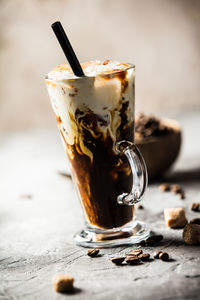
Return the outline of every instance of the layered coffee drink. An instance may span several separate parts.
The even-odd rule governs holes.
[[[117,204],[117,197],[121,194],[131,192],[133,180],[131,169],[126,157],[118,153],[116,147],[116,143],[123,140],[133,142],[134,140],[134,114],[135,92],[135,68],[130,64],[106,60],[108,61],[91,61],[81,64],[85,75],[84,77],[76,77],[72,72],[70,67],[64,64],[57,67],[50,72],[46,78],[46,82],[53,109],[55,113],[58,125],[70,164],[73,180],[77,188],[86,218],[89,226],[101,229],[111,229],[121,227],[133,220],[134,214],[134,206],[123,205]]]

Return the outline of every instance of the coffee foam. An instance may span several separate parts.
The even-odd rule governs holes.
[[[104,61],[95,60],[93,61],[85,62],[81,64],[83,70],[85,75],[89,77],[91,77],[99,75],[108,74],[126,70],[131,67],[131,64],[125,63],[121,63],[117,61],[112,61],[108,60]],[[60,80],[64,79],[77,78],[73,73],[70,67],[66,64],[63,64],[58,66],[48,73],[48,78],[52,80]]]

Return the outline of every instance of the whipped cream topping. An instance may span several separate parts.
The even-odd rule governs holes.
[[[126,70],[130,68],[131,64],[115,61],[108,60],[104,61],[95,60],[93,61],[86,62],[81,64],[83,70],[86,76],[91,77],[99,75],[108,74]],[[48,73],[48,79],[55,80],[60,80],[64,79],[77,78],[73,73],[70,67],[66,64],[63,64],[58,66]]]
[[[57,118],[60,131],[64,141],[68,147],[67,151],[70,158],[73,159],[73,153],[70,152],[69,145],[78,145],[81,153],[85,154],[93,161],[93,153],[85,146],[84,139],[81,133],[77,118],[77,112],[80,111],[83,117],[91,113],[96,116],[98,131],[104,138],[110,137],[115,142],[117,138],[117,131],[121,124],[122,120],[121,113],[123,109],[123,104],[128,103],[125,114],[126,113],[127,125],[134,121],[135,87],[135,74],[134,69],[131,64],[121,63],[114,61],[107,61],[101,62],[96,60],[81,64],[86,76],[82,78],[73,75],[71,69],[68,65],[61,65],[57,67],[49,73],[46,83],[52,106]],[[86,128],[94,138],[98,138],[91,128]],[[95,75],[107,74],[109,77],[99,76]],[[117,73],[124,70],[124,73]]]

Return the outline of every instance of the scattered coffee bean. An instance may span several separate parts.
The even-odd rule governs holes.
[[[122,264],[122,263],[125,259],[125,257],[114,257],[116,258],[112,258],[111,260],[114,264],[118,265]]]
[[[192,203],[190,206],[190,208],[191,210],[196,212],[200,212],[200,203]]]
[[[131,256],[132,255],[138,256],[139,255],[143,253],[143,250],[141,249],[135,249],[137,250],[133,250],[126,254],[127,255]]]
[[[53,279],[53,285],[56,292],[65,293],[69,293],[73,291],[73,288],[74,278],[68,275],[55,275]]]
[[[137,209],[142,210],[144,209],[144,206],[141,204],[140,203],[137,207]]]
[[[143,137],[153,136],[157,136],[165,134],[170,131],[171,131],[171,129],[163,124],[160,119],[157,118],[153,116],[149,116],[142,113],[141,113],[136,116],[135,125],[135,134],[140,137],[145,138]]]
[[[127,256],[125,261],[126,261],[127,264],[134,265],[138,264],[140,262],[140,258],[139,260],[138,256]]]
[[[153,253],[153,257],[156,259],[159,259],[160,252],[161,253],[163,252],[161,250],[157,250]]]
[[[167,252],[161,252],[159,255],[159,259],[164,260],[162,261],[167,261],[169,258],[169,256]]]
[[[167,226],[171,228],[184,228],[184,227],[187,223],[187,218],[186,220],[185,212],[183,208],[166,208],[164,211],[164,215],[165,221]]]
[[[129,254],[131,255],[127,254],[126,255],[126,259],[132,258],[136,258],[137,260],[138,256],[139,255]]]
[[[166,184],[161,184],[159,187],[160,190],[164,192],[166,191],[170,191],[170,184],[164,183]]]
[[[163,236],[161,235],[154,235],[152,236],[151,236],[145,241],[147,246],[153,246],[158,243],[163,239]]]
[[[184,191],[179,184],[171,185],[167,183],[163,184],[162,183],[159,187],[161,191],[166,192],[164,191],[169,191],[174,193],[178,195],[180,199],[185,199],[185,195]]]
[[[191,245],[193,245],[200,244],[200,225],[196,224],[187,224],[184,229],[183,234],[183,238],[186,244]]]
[[[173,192],[178,195],[180,199],[185,199],[185,193],[183,189],[182,189],[180,185],[176,184],[177,185],[171,185],[170,189],[172,193]]]
[[[195,218],[191,220],[190,223],[191,224],[196,224],[200,225],[200,218]]]
[[[182,191],[182,189],[179,184],[174,184],[176,185],[171,185],[170,187],[170,191],[176,194],[183,192]]]
[[[91,257],[96,257],[99,253],[99,249],[89,249],[87,255]]]
[[[141,254],[137,257],[143,261],[148,261],[150,257],[150,254],[148,253],[145,253]]]
[[[182,190],[182,192],[176,194],[178,195],[180,199],[185,199],[185,194]]]

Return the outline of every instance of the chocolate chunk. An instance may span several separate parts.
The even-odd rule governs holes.
[[[170,184],[166,183],[165,184],[161,184],[159,187],[160,190],[164,192],[166,191],[170,191]]]
[[[150,236],[146,241],[146,245],[149,246],[153,246],[158,243],[163,239],[163,236],[161,235],[152,235],[154,236]]]
[[[143,261],[148,261],[150,257],[150,254],[148,253],[145,253],[141,254],[137,257]]]
[[[200,203],[192,203],[190,206],[190,208],[191,210],[196,212],[200,212]]]
[[[200,218],[195,218],[191,220],[190,223],[191,224],[196,224],[200,225]]]
[[[157,250],[153,253],[153,257],[156,259],[159,259],[160,252],[161,253],[163,252],[161,250]]]
[[[140,262],[140,258],[139,260],[138,256],[127,256],[125,261],[126,261],[127,264],[134,265],[138,264]]]
[[[159,255],[159,259],[164,260],[162,261],[167,261],[169,258],[169,254],[166,252],[161,252]]]
[[[138,256],[139,255],[143,253],[142,249],[135,249],[137,250],[133,250],[126,254],[127,255],[131,256],[132,255]]]
[[[74,278],[68,275],[56,275],[53,279],[53,285],[56,292],[65,293],[69,293],[73,291],[73,288]]]
[[[99,249],[89,249],[87,255],[91,257],[96,257],[99,253]]]
[[[112,258],[111,260],[114,264],[118,265],[122,264],[122,263],[125,259],[125,257],[114,257],[116,258]]]

